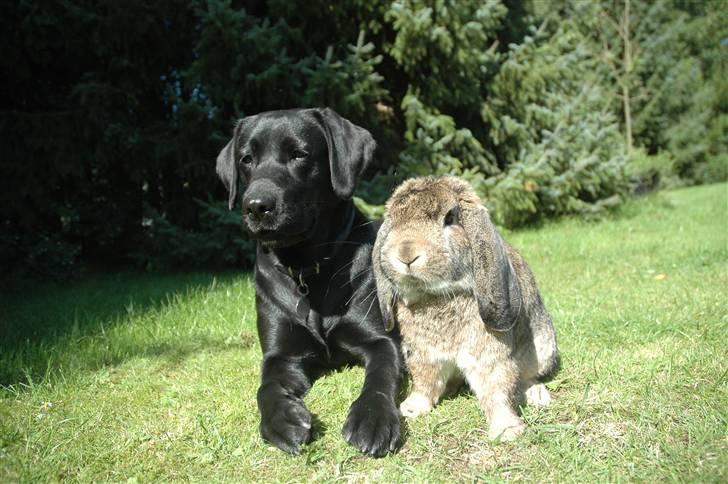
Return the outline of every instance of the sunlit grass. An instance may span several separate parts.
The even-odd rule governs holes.
[[[549,409],[524,408],[529,430],[517,442],[495,445],[486,440],[486,423],[474,398],[466,393],[442,402],[431,414],[406,423],[405,444],[398,454],[377,460],[364,457],[341,440],[340,432],[349,404],[356,398],[364,376],[360,368],[346,369],[321,378],[305,400],[317,419],[317,437],[301,456],[288,456],[268,446],[258,437],[255,392],[258,384],[260,351],[254,327],[253,288],[248,274],[137,275],[129,274],[99,276],[66,286],[14,282],[5,286],[0,301],[0,481],[94,480],[301,481],[313,480],[428,481],[520,479],[530,481],[656,481],[725,482],[728,477],[728,301],[728,186],[716,185],[656,194],[630,203],[614,218],[597,223],[566,220],[536,229],[505,234],[530,263],[557,327],[563,367],[548,384],[556,399]]]

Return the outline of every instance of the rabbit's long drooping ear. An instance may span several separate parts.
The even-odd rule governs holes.
[[[474,290],[482,320],[490,328],[497,331],[508,331],[515,325],[520,315],[522,303],[522,296],[516,273],[508,255],[505,243],[498,233],[490,219],[487,209],[481,205],[462,211],[461,220],[471,246],[473,261]]]
[[[331,181],[334,191],[339,198],[346,200],[352,197],[357,181],[371,161],[376,147],[376,143],[369,131],[352,123],[329,108],[314,110],[320,116],[329,152],[329,161],[331,177]]]
[[[386,331],[391,331],[394,327],[396,323],[396,292],[393,286],[389,280],[384,274],[381,267],[381,250],[389,233],[391,228],[391,224],[387,218],[379,229],[377,238],[373,248],[372,255],[373,268],[375,277],[379,304]]]

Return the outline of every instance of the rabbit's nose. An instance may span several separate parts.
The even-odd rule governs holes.
[[[423,263],[425,259],[424,255],[417,244],[413,241],[408,240],[400,243],[397,252],[397,259],[409,268],[417,261],[419,266]]]
[[[398,257],[400,261],[408,266],[409,266],[415,261],[421,257],[419,255],[415,255],[414,257],[411,256],[404,259],[400,256],[401,257]]]

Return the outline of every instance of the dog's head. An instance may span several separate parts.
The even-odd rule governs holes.
[[[311,238],[320,228],[321,220],[339,204],[352,197],[357,180],[371,161],[376,145],[370,133],[327,108],[273,111],[243,118],[236,125],[233,136],[217,157],[217,172],[229,192],[229,209],[234,208],[238,198],[239,188],[243,189],[242,195],[243,221],[251,236],[270,247],[286,247]]]

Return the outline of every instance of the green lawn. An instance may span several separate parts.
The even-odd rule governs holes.
[[[496,445],[487,440],[486,424],[474,398],[466,393],[442,402],[431,414],[405,423],[405,444],[398,454],[381,459],[363,457],[339,436],[350,403],[356,398],[364,377],[361,368],[345,369],[320,379],[305,400],[317,419],[317,439],[299,456],[289,456],[265,444],[258,435],[255,396],[258,379],[260,352],[254,328],[253,289],[249,274],[144,275],[136,274],[103,275],[69,285],[5,282],[0,301],[0,482],[65,480],[106,481],[190,480],[199,481],[399,481],[504,480],[601,482],[608,481],[727,482],[728,473],[728,187],[724,184],[661,193],[630,203],[613,218],[597,223],[569,220],[506,235],[530,263],[557,328],[563,365],[549,385],[556,399],[549,409],[524,408],[529,430],[516,442]]]

